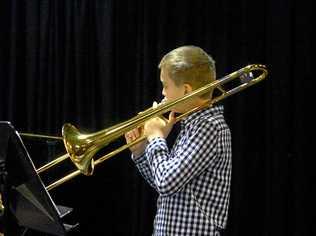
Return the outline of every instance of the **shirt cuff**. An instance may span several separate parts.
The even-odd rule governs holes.
[[[133,153],[131,156],[132,161],[137,165],[142,163],[146,161],[146,154],[145,152],[139,156],[136,157]]]
[[[153,139],[149,143],[146,148],[147,160],[150,162],[148,163],[152,163],[154,156],[164,156],[164,154],[168,154],[169,152],[166,140],[165,139],[160,137],[157,137]]]

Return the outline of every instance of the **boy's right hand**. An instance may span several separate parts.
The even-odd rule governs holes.
[[[143,127],[138,127],[140,128],[136,128],[126,133],[125,132],[125,137],[127,144],[128,144],[141,137],[143,133]],[[147,145],[147,139],[143,139],[145,140],[141,141],[130,147],[130,150],[136,158],[143,154]]]

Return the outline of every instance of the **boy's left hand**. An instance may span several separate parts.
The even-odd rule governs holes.
[[[149,120],[145,123],[144,128],[144,133],[147,138],[149,142],[156,137],[167,138],[167,137],[172,129],[172,128],[176,121],[175,113],[174,112],[170,112],[168,120],[165,120],[159,117],[156,117]]]

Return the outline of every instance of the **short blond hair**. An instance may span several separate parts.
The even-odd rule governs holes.
[[[214,81],[216,78],[216,73],[215,62],[211,56],[207,54],[204,50],[199,47],[190,45],[188,46],[182,46],[175,49],[171,51],[164,56],[160,62],[158,67],[165,70],[177,86],[181,84],[187,83],[191,85],[193,89],[196,89]]]

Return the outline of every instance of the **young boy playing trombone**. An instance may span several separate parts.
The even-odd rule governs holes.
[[[159,193],[153,235],[157,236],[176,235],[209,236],[220,235],[227,224],[231,177],[231,137],[230,130],[224,119],[222,104],[205,107],[212,95],[208,93],[198,97],[194,97],[184,103],[180,103],[173,108],[169,115],[168,122],[158,117],[151,119],[145,123],[143,129],[134,129],[124,135],[128,144],[144,134],[148,139],[131,147],[132,157],[139,171],[151,186]],[[164,56],[159,65],[161,71],[160,77],[163,87],[162,93],[168,103],[214,81],[216,76],[215,63],[211,56],[197,46],[184,46],[175,49]],[[181,130],[171,150],[168,149],[166,140],[176,120],[175,113],[185,113],[197,107],[202,107],[181,120]]]

